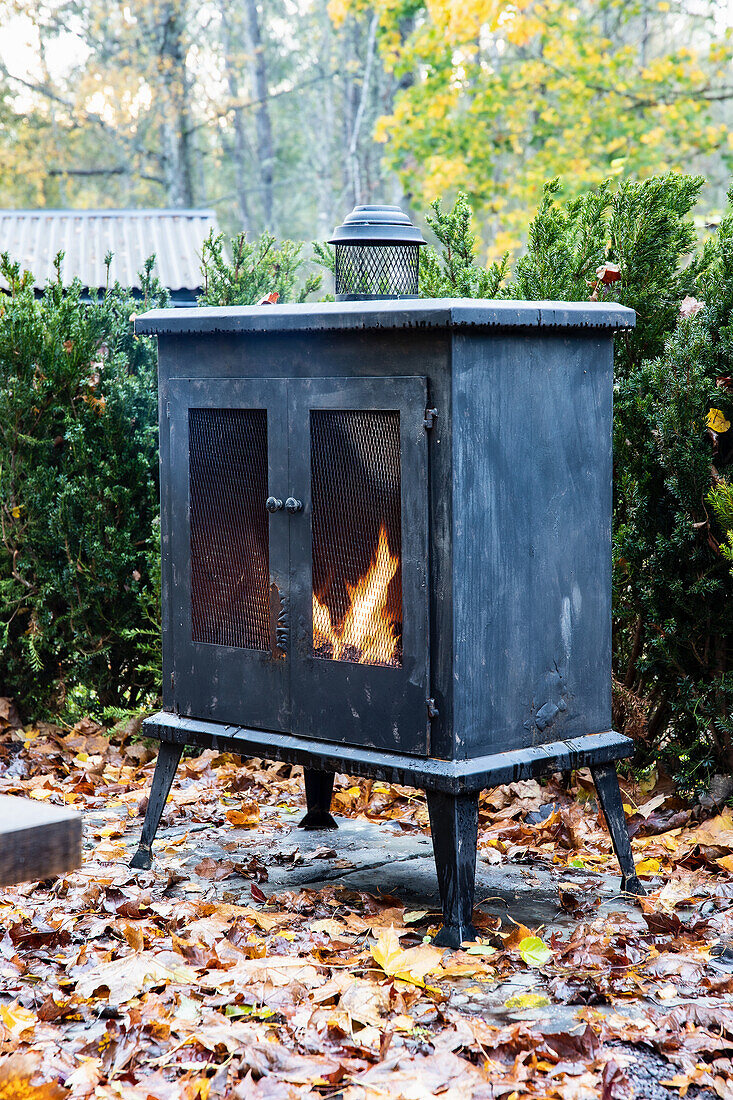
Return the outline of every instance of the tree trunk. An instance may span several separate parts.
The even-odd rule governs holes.
[[[193,173],[193,135],[191,127],[190,102],[190,81],[186,64],[185,25],[185,14],[178,3],[172,2],[164,10],[160,24],[161,34],[159,53],[159,70],[170,107],[170,116],[162,122],[162,140],[165,178],[169,204],[174,207],[191,208],[194,204]]]
[[[274,175],[274,152],[269,100],[267,62],[262,37],[262,29],[258,9],[257,0],[245,0],[244,4],[252,54],[251,68],[253,93],[256,102],[255,115],[259,169],[262,188],[263,220],[265,229],[275,232],[273,179]]]
[[[351,188],[355,205],[361,204],[365,201],[360,160],[360,140],[361,130],[369,97],[374,60],[379,19],[378,13],[374,12],[370,22],[367,37],[367,46],[361,88],[349,143],[349,161],[351,180]]]
[[[329,238],[342,211],[335,209],[333,182],[333,140],[336,126],[335,103],[335,82],[332,71],[333,24],[324,6],[320,14],[320,28],[319,71],[322,83],[318,98],[320,121],[322,128],[322,140],[314,142],[319,183],[318,206],[318,235],[321,240]]]
[[[248,146],[243,113],[240,105],[241,97],[237,81],[237,69],[232,41],[232,31],[230,15],[230,6],[227,0],[222,0],[220,7],[222,48],[228,92],[233,105],[233,140],[232,157],[234,164],[234,185],[239,212],[239,217],[242,231],[249,234],[251,227],[251,218],[247,191],[248,177]]]

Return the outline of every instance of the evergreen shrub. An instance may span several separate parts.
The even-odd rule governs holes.
[[[305,264],[302,254],[303,245],[287,240],[278,243],[275,237],[266,232],[251,242],[243,232],[230,239],[227,252],[224,235],[211,232],[204,243],[202,251],[203,292],[198,305],[222,306],[255,304],[272,294],[280,303],[292,301],[303,302],[320,288],[321,278],[319,274],[312,274],[302,279],[302,270]]]
[[[56,276],[36,299],[32,277],[4,254],[0,260],[0,273],[8,291],[0,295],[0,694],[13,696],[26,716],[73,713],[75,709],[134,708],[158,691],[157,638],[145,633],[146,616],[155,597],[155,563],[159,554],[156,365],[154,341],[132,335],[131,315],[140,309],[166,303],[167,295],[151,274],[153,259],[146,265],[142,304],[117,284],[91,303],[85,303],[79,282],[64,290],[61,280],[61,254],[56,259]]]

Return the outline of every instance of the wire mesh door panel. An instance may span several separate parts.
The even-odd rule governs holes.
[[[175,699],[182,713],[245,725],[285,730],[289,703],[287,616],[288,606],[288,530],[284,514],[268,512],[268,497],[283,493],[287,484],[286,382],[262,379],[234,380],[172,380],[169,399],[171,440],[169,477],[170,489],[170,622],[174,635]]]
[[[402,617],[400,415],[399,410],[318,410],[310,411],[312,519],[313,651],[316,658],[401,668],[402,660]]]
[[[425,381],[419,378],[359,379],[290,381],[290,479],[303,463],[303,475],[297,475],[297,495],[303,492],[304,508],[291,524],[291,582],[298,633],[292,672],[294,732],[331,740],[387,746],[409,752],[427,751],[427,444],[425,436]]]
[[[192,641],[265,651],[270,647],[269,516],[263,505],[268,496],[267,409],[236,408],[190,408],[189,413],[189,472]]]

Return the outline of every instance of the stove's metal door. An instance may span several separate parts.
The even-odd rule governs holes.
[[[288,483],[287,456],[287,382],[269,379],[172,379],[163,398],[162,428],[170,431],[170,471],[162,470],[163,500],[162,517],[165,572],[163,590],[164,677],[173,676],[171,696],[175,710],[183,715],[280,731],[289,730],[288,593],[288,518],[283,506]]]
[[[292,634],[291,686],[293,734],[312,738],[417,754],[429,752],[428,525],[427,431],[425,426],[427,382],[421,377],[351,378],[289,380],[290,535]]]

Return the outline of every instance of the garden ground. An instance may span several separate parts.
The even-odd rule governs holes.
[[[636,858],[650,894],[639,901],[618,896],[618,874],[587,772],[575,773],[571,789],[529,781],[495,789],[482,795],[477,892],[480,942],[457,952],[437,950],[429,941],[440,923],[425,800],[412,789],[338,776],[333,804],[340,831],[305,833],[297,825],[304,808],[300,770],[208,751],[183,760],[162,821],[153,870],[134,873],[126,864],[138,841],[153,765],[154,747],[135,738],[138,722],[108,733],[87,719],[71,729],[47,725],[5,729],[0,735],[0,791],[73,806],[85,814],[85,847],[83,868],[56,881],[25,884],[0,892],[0,1097],[192,1100],[327,1097],[332,1100],[532,1098],[733,1097],[733,819],[724,784],[690,806],[680,801],[663,775],[623,784]]]

